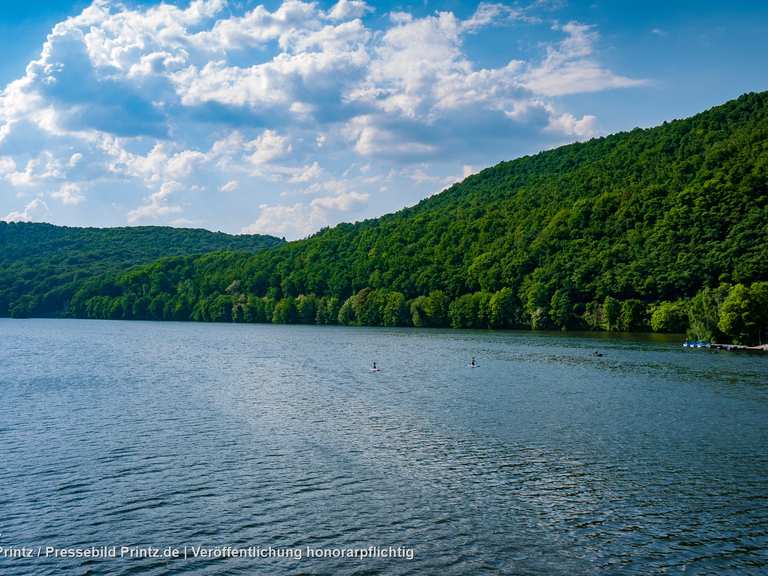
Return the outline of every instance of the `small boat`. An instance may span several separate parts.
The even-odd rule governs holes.
[[[700,340],[692,341],[687,340],[683,342],[683,348],[711,348],[711,344],[709,342]]]

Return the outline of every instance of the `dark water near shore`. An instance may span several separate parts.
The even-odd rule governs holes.
[[[678,339],[626,338],[547,334],[51,320],[0,320],[0,547],[148,546],[271,547],[275,549],[401,547],[413,549],[414,559],[52,559],[0,559],[2,575],[31,574],[721,574],[765,574],[768,570],[768,356],[681,349]],[[369,373],[370,360],[377,360],[383,372]],[[472,354],[478,358],[479,369],[466,367]]]

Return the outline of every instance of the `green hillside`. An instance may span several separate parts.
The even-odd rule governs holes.
[[[373,220],[325,229],[310,238],[251,255],[225,254],[170,258],[83,284],[67,309],[67,314],[80,317],[169,319],[210,321],[297,322],[469,327],[692,331],[692,336],[750,342],[765,339],[768,281],[768,93],[749,94],[691,118],[567,146],[493,166],[410,208]]]
[[[250,254],[282,243],[279,239],[268,236],[250,235],[234,236],[205,230],[162,227],[82,228],[61,227],[42,223],[8,223],[0,221],[0,316],[55,316],[64,314],[68,300],[86,279],[109,273],[118,273],[134,265],[152,262],[162,257],[176,255],[190,255],[223,250],[235,250]]]

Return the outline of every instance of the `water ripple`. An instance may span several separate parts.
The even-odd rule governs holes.
[[[689,353],[671,341],[532,334],[259,326],[0,320],[0,360],[4,401],[0,406],[0,546],[256,546],[286,549],[404,546],[415,550],[414,560],[275,559],[0,559],[3,574],[491,574],[755,574],[768,572],[768,453],[768,363],[764,357]],[[480,370],[465,370],[465,358],[478,356]],[[373,375],[366,368],[375,358],[384,370]],[[590,356],[599,347],[605,357]]]

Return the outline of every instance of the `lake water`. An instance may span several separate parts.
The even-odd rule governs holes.
[[[563,574],[765,574],[768,570],[768,356],[681,349],[679,338],[663,339],[505,332],[52,320],[0,320],[0,548],[31,548],[33,558],[0,558],[1,574]],[[215,555],[230,546],[252,557],[181,557],[53,558],[44,548],[80,553],[95,546],[157,547],[163,555],[202,546]],[[307,558],[307,549],[330,556],[372,546],[391,551],[393,558]],[[368,371],[374,359],[383,371]],[[474,354],[480,367],[466,366]]]

